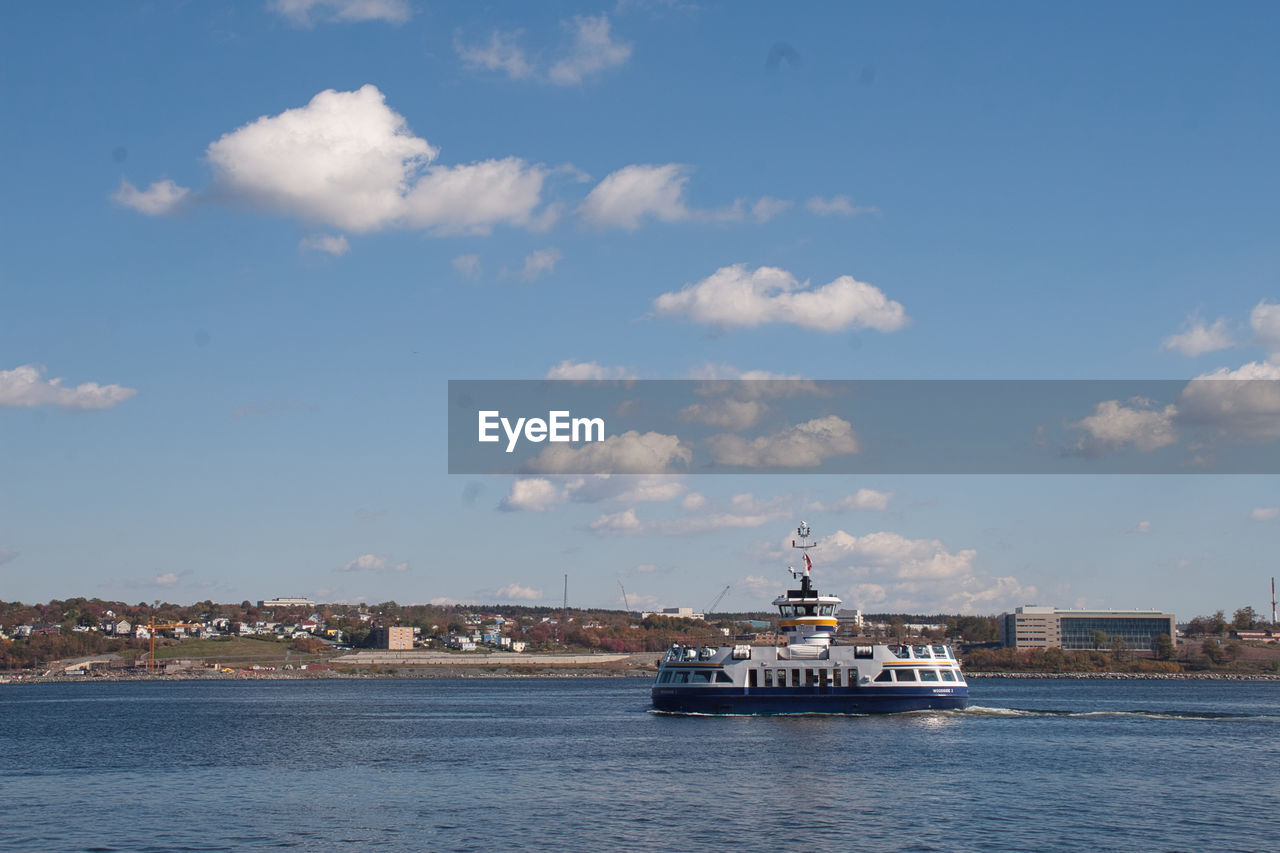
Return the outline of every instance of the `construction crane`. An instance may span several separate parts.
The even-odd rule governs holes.
[[[624,601],[624,605],[628,614],[632,613],[631,612],[628,599],[625,590],[625,588],[619,578],[618,582],[621,589]]]
[[[710,615],[716,607],[730,590],[732,585],[726,585],[723,590],[719,593],[706,610],[704,615]]]

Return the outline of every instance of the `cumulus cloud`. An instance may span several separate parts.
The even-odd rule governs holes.
[[[625,64],[632,54],[632,45],[618,41],[612,36],[610,22],[606,14],[597,16],[576,16],[565,25],[573,34],[573,44],[569,55],[554,64],[548,72],[548,79],[554,84],[567,86],[578,85],[587,77]]]
[[[579,210],[584,219],[598,227],[619,227],[629,230],[637,229],[642,218],[651,217],[668,223],[687,219],[690,214],[683,197],[689,174],[687,167],[677,164],[660,165],[629,165],[608,175],[589,193]]]
[[[1268,507],[1264,508],[1255,508],[1250,514],[1251,519],[1257,521],[1268,521],[1280,517],[1280,507]]]
[[[560,489],[547,479],[536,478],[516,479],[512,485],[511,492],[498,504],[501,510],[510,512],[519,511],[545,512],[553,508],[560,498]]]
[[[520,277],[525,281],[533,281],[542,274],[552,272],[563,256],[560,250],[556,248],[550,248],[534,251],[525,258]]]
[[[636,230],[646,218],[668,223],[685,221],[706,222],[752,221],[763,223],[790,207],[790,202],[766,196],[752,202],[741,198],[728,206],[716,209],[693,209],[685,201],[685,190],[692,170],[681,164],[632,164],[610,173],[593,188],[578,209],[579,215],[588,223],[598,228],[614,227],[629,230]]]
[[[522,47],[518,43],[520,32],[503,32],[495,30],[491,34],[488,42],[483,44],[467,45],[455,38],[454,46],[465,67],[471,70],[483,70],[503,72],[513,79],[524,79],[535,75],[535,69],[528,59]]]
[[[1067,452],[1095,458],[1108,451],[1131,446],[1141,451],[1150,451],[1173,444],[1177,440],[1173,423],[1178,410],[1173,404],[1158,409],[1148,400],[1133,397],[1126,405],[1117,400],[1104,401],[1096,405],[1094,413],[1071,426],[1083,430],[1086,434]]]
[[[475,254],[464,254],[454,258],[451,263],[455,270],[461,274],[466,278],[472,280],[478,280],[482,275],[482,268],[479,256]]]
[[[1280,360],[1280,305],[1262,301],[1250,313],[1250,324],[1254,341],[1269,352],[1274,359]]]
[[[635,378],[634,371],[627,367],[615,366],[605,366],[593,361],[589,362],[577,362],[570,359],[566,359],[550,368],[544,378],[558,380],[603,380]]]
[[[336,257],[346,254],[350,248],[347,238],[343,235],[316,234],[305,237],[300,241],[300,248],[327,253]]]
[[[122,180],[121,185],[112,196],[113,200],[122,205],[143,214],[154,216],[167,214],[175,210],[189,195],[189,188],[178,186],[172,179],[153,183],[145,190],[139,190],[127,180]]]
[[[168,572],[155,576],[151,581],[151,585],[164,587],[175,586],[179,579],[177,574],[173,572]]]
[[[825,459],[859,452],[859,444],[850,424],[837,416],[829,415],[786,428],[776,433],[748,440],[736,435],[724,434],[711,437],[706,441],[716,465],[756,468],[777,467],[814,467],[822,464]]]
[[[1150,532],[1152,528],[1152,523],[1148,520],[1142,520],[1137,523],[1133,529],[1133,532],[1141,534],[1146,534]]]
[[[808,210],[812,213],[819,216],[854,216],[859,214],[879,212],[877,208],[864,206],[855,206],[847,195],[837,195],[827,199],[816,196],[809,199],[805,203]]]
[[[411,9],[408,0],[271,0],[267,7],[298,27],[309,28],[317,22],[349,23],[379,20],[395,24],[405,23],[411,17]]]
[[[884,492],[866,488],[860,488],[854,493],[843,497],[829,506],[817,501],[812,508],[818,511],[827,511],[840,512],[854,510],[865,510],[882,511],[886,509],[893,494],[892,492]]]
[[[732,399],[718,399],[703,403],[697,403],[686,407],[679,412],[679,416],[684,419],[724,429],[739,430],[754,426],[769,409],[768,404],[755,399],[742,400]]]
[[[691,461],[692,451],[676,437],[655,432],[640,433],[632,429],[619,435],[610,436],[603,441],[588,443],[576,448],[566,444],[550,445],[526,464],[529,472],[546,474],[593,473],[648,474],[666,472],[673,464],[680,463],[687,467]]]
[[[902,304],[887,298],[878,288],[844,275],[820,287],[811,288],[809,281],[801,283],[788,271],[772,267],[760,267],[751,272],[744,263],[720,268],[710,276],[679,291],[661,294],[653,303],[657,313],[664,316],[684,316],[695,322],[724,327],[755,327],[768,323],[788,323],[813,330],[827,332],[867,328],[889,333],[903,328],[909,321]]]
[[[696,492],[691,492],[682,499],[681,506],[687,510],[696,510],[700,509],[706,505],[707,501],[706,497],[700,493]]]
[[[524,600],[539,600],[543,598],[543,591],[539,589],[530,588],[514,582],[496,590],[496,595],[500,598]]]
[[[607,500],[625,503],[662,502],[674,500],[684,495],[687,489],[680,476],[666,475],[616,475],[603,474],[569,479],[565,485],[565,493],[571,501],[593,503]]]
[[[1194,357],[1208,352],[1230,348],[1236,345],[1225,318],[1219,318],[1207,327],[1197,316],[1189,317],[1185,331],[1167,337],[1161,344],[1162,349],[1175,350],[1187,356]]]
[[[63,386],[61,378],[44,379],[45,368],[41,365],[29,364],[9,370],[0,370],[0,407],[25,408],[48,405],[69,409],[88,410],[109,409],[131,398],[137,393],[136,389],[114,384],[100,385],[95,382],[84,383],[74,387]]]
[[[603,514],[590,524],[590,529],[598,533],[616,534],[637,533],[641,530],[642,525],[637,516],[634,509],[627,509],[616,513]]]
[[[576,16],[561,23],[571,36],[571,43],[560,58],[548,67],[532,61],[520,43],[522,32],[493,31],[487,42],[467,44],[460,38],[455,38],[454,47],[467,69],[500,72],[515,80],[533,79],[559,86],[578,86],[588,78],[624,65],[632,55],[632,46],[615,38],[608,15],[602,14],[597,16]]]
[[[362,572],[377,573],[390,571],[400,573],[405,572],[408,568],[407,562],[401,562],[392,564],[386,556],[370,554],[364,554],[350,561],[335,571],[344,572]]]
[[[1235,370],[1223,368],[1195,378],[1180,393],[1177,404],[1178,422],[1198,426],[1208,426],[1229,437],[1252,440],[1266,440],[1280,438],[1280,365],[1268,362],[1250,362]]]
[[[874,573],[887,572],[895,579],[921,580],[942,580],[971,574],[977,551],[971,548],[952,552],[939,539],[910,539],[893,532],[876,532],[858,538],[840,530],[821,542],[827,552],[833,552],[853,569]]]
[[[305,106],[258,119],[221,137],[207,148],[206,156],[215,171],[215,183],[224,195],[272,211],[360,233],[391,227],[423,228],[438,233],[486,233],[497,223],[534,228],[540,225],[535,209],[539,205],[546,170],[513,157],[454,166],[433,166],[438,150],[410,131],[404,118],[386,106],[383,94],[372,84],[353,92],[322,91]]]

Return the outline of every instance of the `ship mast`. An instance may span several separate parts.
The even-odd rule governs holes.
[[[803,520],[795,532],[800,539],[799,545],[794,538],[791,544],[793,548],[801,550],[804,557],[805,566],[801,580],[801,589],[807,595],[812,592],[810,573],[813,564],[807,554],[807,550],[817,546],[816,542],[811,543],[807,541],[811,533],[810,527]],[[790,570],[794,578],[800,576],[796,570],[792,568]]]

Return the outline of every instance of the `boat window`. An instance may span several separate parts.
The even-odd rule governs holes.
[[[763,670],[763,687],[774,687],[773,670],[767,668]]]
[[[944,658],[948,657],[946,645],[933,645],[932,650],[935,657]]]
[[[672,678],[672,672],[669,670],[665,670],[659,674],[658,681],[660,683],[669,683]]]
[[[958,670],[956,670],[955,673],[957,681],[964,681],[962,673]]]
[[[938,671],[933,669],[920,670],[921,681],[931,682],[935,682],[939,681]]]
[[[889,647],[890,650],[896,657],[904,659],[910,658],[910,649],[906,646],[894,645]]]
[[[912,647],[915,657],[926,659],[931,657],[928,645],[916,645]]]
[[[854,650],[855,658],[863,658],[868,659],[873,658],[873,647],[868,645],[855,645]]]
[[[956,679],[953,671],[949,669],[942,669],[941,672],[941,677],[943,681],[954,682]]]
[[[686,670],[678,670],[673,672],[672,681],[674,683],[687,683],[689,679],[689,672]]]
[[[845,676],[844,686],[849,687],[856,686],[857,682],[858,674],[857,668],[846,669]]]
[[[801,673],[801,669],[791,669],[790,684],[791,686],[796,687],[801,686],[802,683],[800,679]]]
[[[779,606],[779,611],[781,616],[785,617],[789,617],[793,615],[793,610],[791,605],[783,604]]]
[[[892,671],[885,669],[878,674],[874,680],[876,682],[888,682],[892,681]]]
[[[900,682],[915,682],[917,679],[915,671],[908,669],[900,669],[896,671],[896,680]]]
[[[710,683],[712,675],[710,671],[703,670],[699,671],[696,671],[691,674],[690,683]]]

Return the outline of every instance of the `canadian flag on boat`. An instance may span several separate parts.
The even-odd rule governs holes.
[[[812,563],[806,552],[806,554],[803,555],[805,560],[806,568],[807,571],[811,571],[812,567]]]

